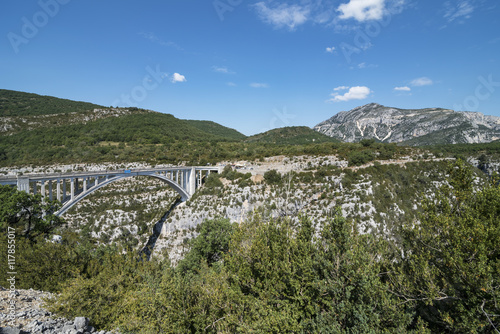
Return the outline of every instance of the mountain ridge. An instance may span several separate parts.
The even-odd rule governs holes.
[[[0,89],[0,135],[12,135],[20,132],[36,130],[42,131],[60,127],[79,125],[85,127],[93,126],[103,121],[113,128],[115,123],[120,122],[126,118],[135,121],[139,121],[149,127],[156,125],[162,126],[162,133],[194,140],[241,140],[247,137],[237,131],[211,121],[200,121],[180,119],[170,114],[133,107],[106,107],[87,102],[76,101],[31,93]],[[121,124],[117,130],[124,130],[130,132],[136,132],[133,125]],[[114,118],[117,122],[109,122],[108,118]],[[149,137],[149,133],[145,133],[144,137]]]
[[[477,112],[460,112],[442,108],[404,109],[383,106],[377,103],[371,103],[346,111],[342,111],[330,118],[315,125],[314,130],[334,138],[347,142],[357,142],[363,139],[375,139],[381,142],[394,143],[400,143],[414,146],[436,144],[477,143],[484,143],[500,139],[500,117],[487,115]],[[431,135],[441,133],[441,135]]]

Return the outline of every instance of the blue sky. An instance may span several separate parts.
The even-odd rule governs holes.
[[[248,135],[278,127],[298,125],[312,126],[342,111],[372,102],[399,108],[440,107],[500,116],[500,2],[496,0],[452,0],[448,1],[416,0],[303,0],[294,1],[264,0],[152,0],[148,1],[112,0],[22,0],[3,0],[0,7],[0,88],[24,91],[111,106],[134,106],[172,114],[179,118],[212,120]]]

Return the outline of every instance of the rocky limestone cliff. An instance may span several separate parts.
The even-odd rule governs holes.
[[[478,112],[457,112],[452,110],[438,108],[416,109],[402,109],[387,107],[375,103],[371,103],[348,111],[343,111],[327,120],[316,125],[313,129],[319,132],[346,142],[356,142],[364,139],[373,138],[382,142],[406,143],[412,145],[469,143],[480,143],[489,142],[500,139],[500,117],[484,115]]]

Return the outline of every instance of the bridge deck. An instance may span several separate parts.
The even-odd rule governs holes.
[[[16,184],[18,177],[28,177],[31,181],[52,180],[66,178],[80,178],[102,176],[107,176],[105,175],[113,176],[119,174],[126,174],[139,175],[142,173],[154,172],[177,171],[191,169],[193,166],[187,166],[185,167],[169,167],[161,168],[139,169],[135,169],[105,170],[81,172],[55,173],[33,173],[16,176],[0,176],[0,184]],[[214,166],[194,166],[196,170],[220,172],[220,167]]]

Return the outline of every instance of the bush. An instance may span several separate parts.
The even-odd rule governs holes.
[[[281,184],[282,178],[281,174],[277,172],[277,171],[273,169],[274,170],[270,170],[264,173],[264,179],[268,185],[277,185]]]
[[[402,298],[413,305],[418,316],[425,320],[434,332],[460,333],[464,332],[491,333],[500,326],[500,279],[500,186],[493,182],[477,192],[473,189],[473,175],[471,169],[459,160],[455,165],[451,165],[449,170],[451,187],[447,185],[443,186],[434,199],[424,200],[424,213],[421,217],[419,226],[406,225],[403,234],[404,250],[403,257],[399,259],[398,276],[392,277],[395,283],[393,288]]]
[[[200,269],[202,263],[206,263],[209,266],[222,259],[223,255],[229,250],[229,241],[231,237],[233,227],[228,219],[217,219],[213,220],[206,220],[197,226],[196,231],[200,234],[189,242],[190,247],[190,251],[182,261],[178,264],[177,269],[184,274],[191,272],[195,272]]]
[[[205,183],[205,187],[209,188],[222,187],[223,185],[220,179],[220,175],[219,175],[215,173],[211,173],[206,179]]]
[[[348,162],[349,166],[357,166],[362,165],[374,160],[375,158],[375,154],[370,150],[364,150],[362,151],[354,151],[348,154]]]

